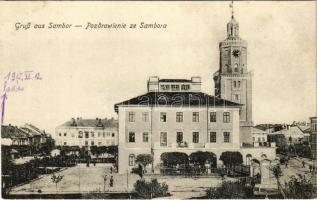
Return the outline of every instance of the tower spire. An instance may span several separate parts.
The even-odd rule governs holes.
[[[234,13],[233,0],[232,0],[229,6],[231,9],[231,17],[233,20],[234,16]]]

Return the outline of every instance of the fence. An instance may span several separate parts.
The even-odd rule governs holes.
[[[209,175],[211,176],[220,175],[223,170],[224,169],[217,168],[203,167],[191,166],[188,166],[184,167],[161,167],[160,169],[160,173],[161,175],[165,175],[172,176],[170,175],[178,176],[176,175],[183,176],[204,176]]]

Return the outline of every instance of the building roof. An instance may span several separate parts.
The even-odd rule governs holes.
[[[7,125],[2,125],[1,128],[1,138],[26,138],[30,136],[26,133],[26,132],[15,126]]]
[[[283,129],[287,126],[284,124],[259,124],[254,127],[261,130],[266,130],[272,128],[278,128]]]
[[[268,133],[264,130],[254,127],[252,127],[252,133],[258,133],[265,134]]]
[[[273,133],[268,133],[272,135],[278,134],[282,134],[286,137],[298,137],[296,138],[304,137],[304,134],[302,130],[297,126],[289,126],[288,128],[278,131],[277,131]]]
[[[82,127],[98,127],[117,128],[118,126],[118,120],[112,119],[114,118],[108,119],[100,119],[102,118],[90,119],[74,118],[66,122],[59,126],[60,127],[77,127],[75,126]]]
[[[118,106],[128,105],[132,105],[137,106],[135,105],[146,106],[156,106],[158,105],[163,106],[165,105],[178,107],[183,106],[211,106],[222,107],[220,106],[229,107],[239,107],[243,105],[219,98],[200,92],[149,92],[147,93],[116,104],[114,106],[116,113],[118,110]]]
[[[191,80],[185,79],[159,79],[159,82],[193,82]]]

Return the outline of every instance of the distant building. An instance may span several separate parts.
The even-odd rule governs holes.
[[[294,126],[287,125],[286,128],[272,133],[268,133],[269,141],[271,141],[276,142],[277,146],[279,146],[284,143],[285,144],[289,145],[290,144],[296,144],[304,142],[308,142],[309,134],[303,132],[297,125],[292,125]]]
[[[118,144],[118,121],[114,119],[88,119],[76,118],[78,119],[73,118],[72,120],[66,122],[60,126],[56,127],[55,134],[56,146],[77,146],[81,147],[100,146],[109,146]]]
[[[267,132],[263,130],[253,127],[252,130],[252,139],[253,143],[257,143],[255,142],[262,143],[267,142]]]
[[[11,124],[7,125],[2,125],[1,128],[1,145],[7,146],[16,145],[29,145],[30,143],[30,135],[16,126],[12,126]]]
[[[259,124],[255,126],[255,128],[260,129],[267,132],[268,133],[273,133],[277,131],[279,131],[286,128],[287,125],[285,124]]]
[[[313,159],[317,159],[317,117],[313,117],[309,118],[311,119],[311,132],[310,141],[312,157]]]

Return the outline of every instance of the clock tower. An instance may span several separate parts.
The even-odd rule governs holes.
[[[239,37],[239,24],[235,19],[232,10],[232,15],[230,20],[227,25],[227,38],[223,41],[219,43],[220,57],[220,66],[218,71],[214,73],[215,91],[215,96],[235,102],[242,104],[240,112],[240,143],[252,143],[252,128],[253,124],[252,119],[252,74],[248,71],[247,66],[247,42]]]

